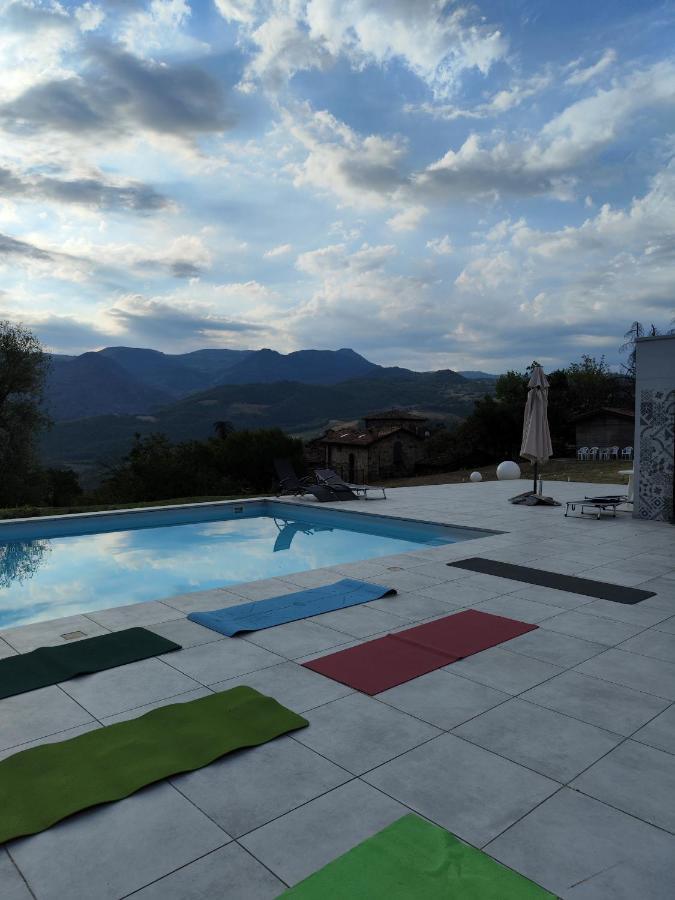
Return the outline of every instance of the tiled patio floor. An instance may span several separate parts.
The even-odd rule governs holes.
[[[138,900],[196,900],[200,898],[271,898],[412,809],[564,898],[671,899],[675,896],[675,529],[667,524],[636,521],[624,512],[616,519],[564,519],[563,509],[514,507],[506,499],[523,488],[508,482],[391,489],[388,501],[350,504],[351,509],[504,531],[483,539],[217,590],[0,631],[0,658],[60,640],[74,630],[89,636],[140,624],[182,644],[181,651],[0,701],[0,758],[41,742],[61,740],[170,702],[186,701],[240,684],[249,684],[307,717],[310,727],[258,748],[231,755],[199,771],[152,786],[124,801],[77,815],[39,835],[0,847],[0,897],[4,900],[104,900],[132,896]],[[300,661],[469,606],[539,624],[540,629],[371,698],[299,666]],[[359,607],[231,639],[186,621],[186,612],[223,606],[334,581],[347,575],[396,586],[400,593]],[[657,595],[633,607],[447,567],[444,562],[475,555],[654,590]],[[559,483],[548,488],[560,500],[598,491],[597,485]]]

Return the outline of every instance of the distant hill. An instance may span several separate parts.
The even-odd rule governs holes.
[[[76,356],[52,356],[52,366],[46,390],[48,412],[54,420],[59,421],[115,413],[150,414],[160,405],[220,385],[291,381],[310,384],[334,384],[375,371],[380,368],[352,350],[346,349],[335,351],[304,350],[285,355],[269,349],[256,351],[221,349],[207,349],[184,354],[165,354],[152,349],[119,347],[109,348]]]
[[[52,418],[56,421],[76,417],[85,417],[103,414],[117,414],[132,413],[166,404],[172,399],[171,394],[146,384],[140,383],[126,372],[116,361],[93,351],[74,357],[52,357],[45,395],[45,407]]]
[[[469,380],[497,380],[498,375],[491,374],[480,371],[470,370],[464,370],[457,373]]]
[[[474,400],[493,390],[492,382],[469,381],[451,370],[426,373],[418,373],[403,369],[373,367],[369,374],[332,385],[305,384],[295,381],[220,386],[165,405],[150,414],[138,415],[109,415],[57,423],[44,437],[42,446],[43,458],[51,464],[83,466],[88,467],[99,461],[118,458],[128,452],[134,433],[162,432],[174,441],[213,436],[213,422],[229,419],[238,428],[281,427],[293,433],[319,431],[331,421],[355,419],[375,410],[395,406],[405,406],[451,419],[465,416],[472,411]]]

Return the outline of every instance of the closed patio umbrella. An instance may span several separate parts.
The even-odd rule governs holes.
[[[512,498],[511,502],[526,503],[531,506],[541,502],[547,505],[560,505],[557,501],[537,494],[538,466],[552,456],[553,452],[547,415],[549,383],[541,365],[534,365],[528,385],[528,396],[524,414],[523,433],[520,456],[530,461],[534,467],[533,491]]]

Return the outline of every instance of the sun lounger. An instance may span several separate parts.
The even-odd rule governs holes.
[[[356,500],[357,496],[348,486],[332,485],[313,483],[309,477],[300,478],[295,471],[289,459],[275,459],[274,464],[279,482],[279,487],[277,496],[290,495],[294,496],[311,494],[321,502],[330,502]]]
[[[362,495],[367,501],[368,497],[368,492],[378,491],[382,493],[382,498],[386,500],[386,495],[384,487],[379,486],[361,485],[345,482],[333,469],[315,469],[315,474],[318,482],[333,487],[347,488],[357,495]]]
[[[612,510],[613,517],[616,517],[616,510],[620,505],[632,503],[626,495],[604,495],[606,496],[586,497],[582,500],[571,500],[566,502],[566,507],[565,516],[569,515],[570,511],[575,512],[578,506],[580,508],[579,513],[581,516],[586,515],[595,515],[597,519],[600,519],[602,513]]]

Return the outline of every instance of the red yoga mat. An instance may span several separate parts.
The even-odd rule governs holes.
[[[303,664],[307,668],[354,688],[366,694],[373,695],[456,661],[456,657],[400,640],[398,635],[388,635]]]
[[[475,610],[467,610],[411,628],[397,634],[398,638],[437,652],[449,654],[458,659],[466,657],[536,629],[538,626],[496,615]]]
[[[307,668],[370,695],[379,693],[473,654],[533,630],[538,626],[491,614],[468,610],[343,650],[303,664]]]

